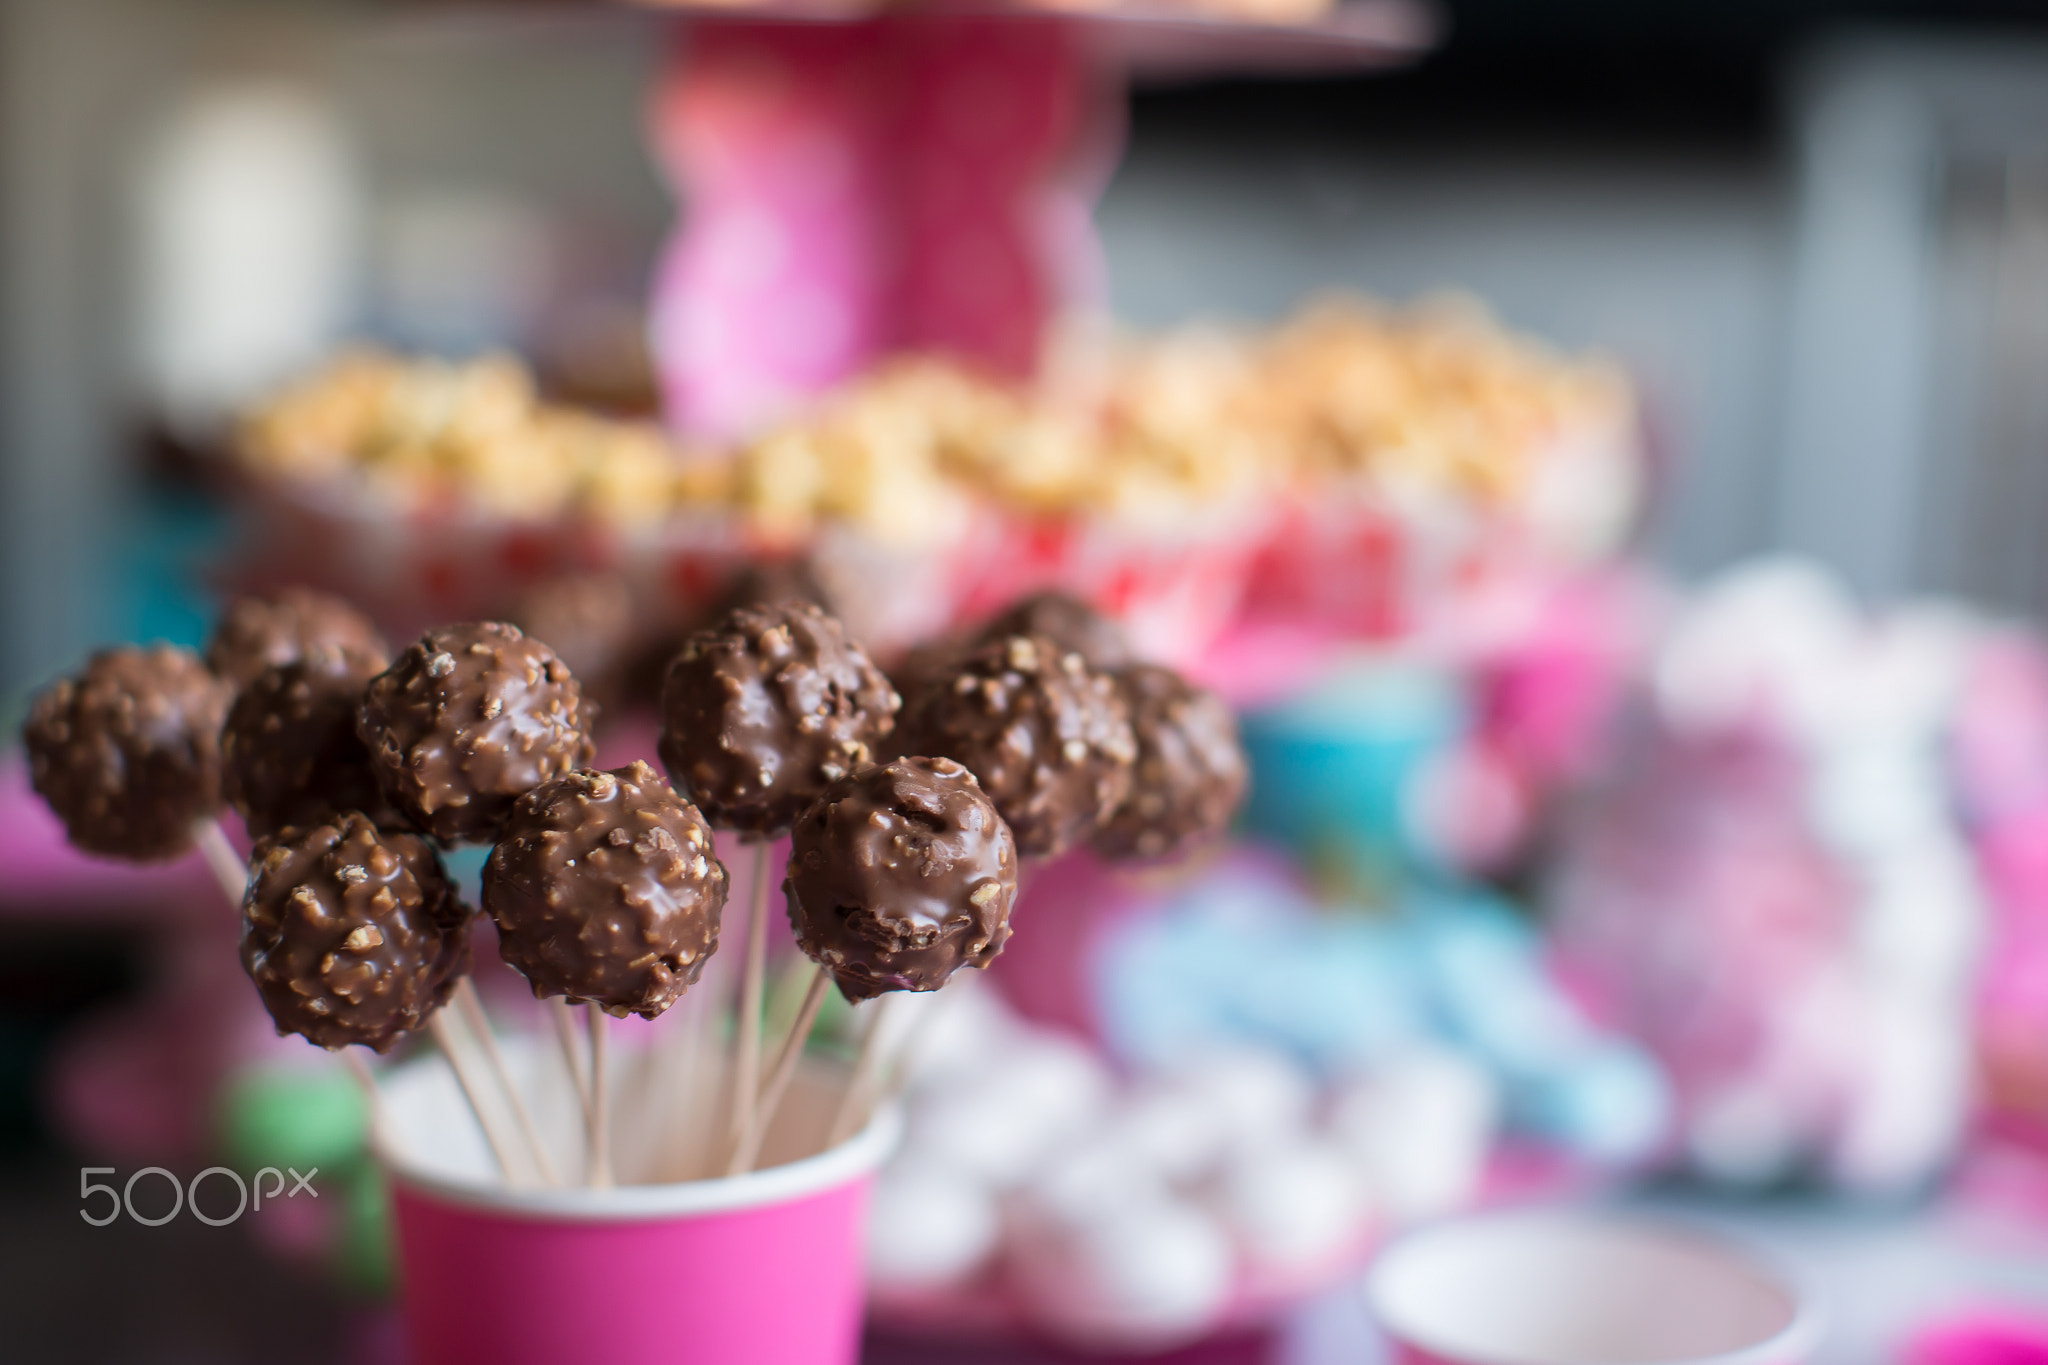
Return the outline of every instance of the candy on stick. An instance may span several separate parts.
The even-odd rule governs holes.
[[[520,794],[589,761],[592,751],[580,689],[567,667],[544,644],[501,622],[452,625],[427,632],[369,685],[358,714],[358,732],[367,746],[381,790],[410,821],[441,842],[492,841]]]
[[[855,1003],[889,991],[936,991],[962,966],[985,967],[999,953],[1010,932],[1008,921],[1017,891],[1018,851],[1010,830],[969,769],[951,759],[912,757],[865,769],[836,781],[795,826],[784,892],[798,946],[819,966],[813,996],[829,977]],[[810,1021],[801,1013],[763,1093],[755,1121],[735,1161],[736,1169],[748,1169],[790,1077]]]
[[[407,821],[381,793],[356,726],[357,713],[369,681],[388,666],[388,657],[356,646],[315,644],[295,660],[266,667],[245,684],[229,711],[221,736],[224,792],[253,836],[261,837],[290,826],[311,826],[351,810],[362,812],[381,828],[406,829]]]
[[[206,664],[238,689],[245,687],[267,668],[295,661],[316,647],[339,648],[388,659],[389,648],[370,620],[349,603],[337,597],[303,588],[287,588],[270,597],[246,596],[232,601],[223,613],[205,650]]]
[[[561,575],[534,585],[521,594],[508,617],[530,637],[545,642],[574,674],[587,700],[608,709],[627,701],[635,657],[642,640],[631,586],[620,574],[597,572]]]
[[[848,1000],[859,1003],[889,991],[936,991],[961,966],[985,967],[999,953],[1010,932],[1008,920],[1017,889],[1018,855],[1012,833],[970,770],[951,759],[910,757],[866,769],[836,782],[796,825],[784,891],[798,947],[832,977]]]
[[[715,948],[728,880],[703,817],[644,762],[609,772],[580,769],[536,787],[518,799],[483,873],[483,907],[498,926],[503,957],[527,977],[537,997],[558,996],[620,1016],[634,1012],[652,1020],[669,1008],[698,977]],[[593,1019],[590,1080],[585,1095],[593,1182],[609,1179],[601,1022]]]
[[[35,698],[22,732],[33,786],[63,822],[69,842],[91,854],[142,862],[168,860],[190,849],[198,839],[220,838],[214,821],[221,803],[220,729],[232,696],[232,686],[213,675],[191,651],[158,644],[147,648],[123,646],[97,652],[78,675],[57,681]],[[238,869],[228,885],[239,900],[242,880]]]
[[[1236,812],[1246,789],[1247,768],[1231,710],[1217,695],[1193,686],[1168,668],[1138,663],[1115,674],[1116,686],[1128,705],[1137,754],[1129,794],[1091,839],[1091,846],[1104,857],[1154,859],[1169,856],[1222,832]]]
[[[890,674],[907,698],[920,693],[935,682],[949,681],[976,648],[1017,635],[1038,635],[1050,640],[1063,652],[1077,652],[1092,671],[1110,672],[1129,664],[1132,655],[1120,625],[1076,597],[1057,591],[1047,591],[1023,598],[973,632],[943,635],[914,647],[899,658]]]
[[[358,1044],[385,1053],[412,1030],[429,1027],[449,1062],[507,1179],[519,1179],[516,1148],[484,1096],[469,1048],[450,1034],[442,1009],[467,968],[467,906],[462,903],[432,847],[414,834],[379,830],[359,812],[308,828],[289,828],[256,844],[243,911],[241,959],[280,1034],[295,1033],[330,1051]]]
[[[385,1053],[445,1003],[466,966],[468,907],[463,904],[430,845],[415,835],[378,829],[364,816],[353,811],[329,823],[289,829],[259,841],[251,860],[252,877],[243,910],[242,961],[280,1033],[295,1033],[330,1051],[356,1043]]]
[[[762,846],[756,853],[732,1089],[729,1140],[736,1150],[751,1117],[758,1084],[768,870],[765,841],[787,830],[829,784],[872,761],[875,747],[892,732],[901,699],[858,643],[848,639],[840,623],[812,604],[791,599],[776,605],[738,607],[717,626],[689,637],[671,665],[663,687],[660,755],[672,779],[693,798],[714,826],[736,830]]]
[[[901,700],[859,644],[848,638],[839,622],[811,603],[792,600],[777,605],[741,607],[714,628],[691,636],[671,665],[663,690],[660,754],[672,777],[716,825],[762,840],[784,833],[831,782],[871,761],[874,745],[892,732]]]
[[[1092,671],[1113,672],[1132,662],[1129,644],[1118,624],[1075,596],[1057,591],[1046,591],[1024,597],[986,624],[976,637],[981,644],[1015,635],[1038,636],[1051,640],[1062,652],[1078,653]]]
[[[948,677],[934,680],[909,700],[898,745],[904,752],[949,757],[970,769],[1014,833],[1019,852],[1026,856],[1055,856],[1087,838],[1123,801],[1130,789],[1136,748],[1126,705],[1111,679],[1090,670],[1081,655],[1040,636],[1009,636],[980,646]]]

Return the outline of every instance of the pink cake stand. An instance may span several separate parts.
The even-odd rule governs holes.
[[[733,9],[710,5],[659,5],[687,18],[653,108],[651,139],[687,211],[656,272],[652,336],[671,423],[694,435],[729,438],[899,352],[944,352],[999,376],[1024,377],[1035,367],[1050,319],[1104,296],[1103,258],[1089,215],[1120,154],[1125,89],[1130,76],[1368,69],[1413,59],[1432,42],[1435,20],[1416,0],[1348,0],[1312,23],[1243,23],[1164,6],[1060,10],[985,4],[876,9],[816,3]]]

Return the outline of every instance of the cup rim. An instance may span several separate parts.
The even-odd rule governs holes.
[[[1792,1306],[1791,1318],[1771,1336],[1733,1350],[1714,1354],[1644,1360],[1626,1365],[1785,1365],[1805,1359],[1817,1345],[1823,1324],[1822,1310],[1799,1274],[1773,1254],[1708,1226],[1656,1212],[1560,1208],[1513,1208],[1487,1211],[1413,1229],[1391,1240],[1375,1258],[1365,1284],[1366,1303],[1380,1329],[1392,1340],[1416,1347],[1454,1365],[1561,1365],[1556,1361],[1521,1355],[1500,1355],[1448,1348],[1407,1326],[1397,1324],[1385,1303],[1387,1268],[1398,1254],[1432,1238],[1482,1223],[1543,1222],[1635,1231],[1707,1249],[1746,1266],[1780,1289]]]
[[[850,1138],[811,1156],[738,1175],[658,1184],[609,1187],[520,1188],[454,1177],[428,1170],[410,1158],[379,1128],[369,1142],[380,1166],[397,1185],[436,1201],[484,1213],[560,1222],[637,1222],[730,1212],[783,1203],[836,1188],[878,1169],[901,1138],[903,1120],[899,1104],[880,1105],[866,1124]]]

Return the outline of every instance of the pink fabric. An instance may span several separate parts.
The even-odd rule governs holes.
[[[871,1179],[865,1175],[839,1187],[782,1203],[705,1215],[606,1223],[545,1220],[460,1207],[398,1181],[393,1188],[404,1306],[417,1365],[556,1365],[579,1361],[631,1362],[635,1365],[852,1365],[857,1356],[862,1312],[861,1240]]]
[[[684,222],[659,267],[653,337],[672,419],[690,431],[721,436],[745,430],[791,402],[845,380],[882,355],[905,350],[945,350],[1003,375],[1024,376],[1035,364],[1045,322],[1062,304],[1101,293],[1102,270],[1088,211],[1113,159],[1117,106],[1107,85],[1094,80],[1070,26],[1059,19],[986,16],[882,18],[822,26],[707,17],[694,24],[654,109],[654,143],[685,204]]]

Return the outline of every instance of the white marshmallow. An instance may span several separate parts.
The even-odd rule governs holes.
[[[921,1092],[913,1106],[913,1131],[919,1144],[1000,1187],[1010,1187],[1025,1178],[1059,1146],[1095,1124],[1107,1105],[1113,1082],[1104,1065],[1082,1046],[1053,1034],[1031,1034],[983,1059],[982,1070]]]
[[[1102,1207],[1075,1218],[1025,1204],[1009,1247],[1014,1286],[1036,1325],[1077,1344],[1094,1348],[1161,1349],[1198,1338],[1218,1322],[1228,1307],[1234,1277],[1230,1242],[1213,1217],[1182,1201],[1139,1200]]]
[[[1316,1100],[1316,1085],[1305,1069],[1281,1052],[1253,1047],[1236,1047],[1191,1054],[1165,1071],[1162,1080],[1221,1121],[1228,1145],[1258,1145],[1307,1128]]]
[[[1473,1060],[1450,1050],[1419,1047],[1405,1051],[1342,1083],[1332,1104],[1330,1125],[1333,1138],[1358,1164],[1381,1211],[1394,1221],[1405,1222],[1445,1214],[1470,1202],[1481,1179],[1499,1116],[1500,1099],[1494,1079]]]
[[[885,1291],[922,1292],[942,1290],[968,1280],[981,1270],[997,1246],[1000,1230],[999,1210],[992,1190],[972,1176],[926,1162],[899,1162],[883,1172],[874,1189],[868,1235],[868,1269],[875,1286]]]
[[[1317,1271],[1361,1239],[1370,1212],[1364,1186],[1346,1155],[1326,1140],[1304,1137],[1259,1147],[1242,1147],[1231,1155],[1213,1189],[1211,1203],[1255,1272],[1284,1277]]]

